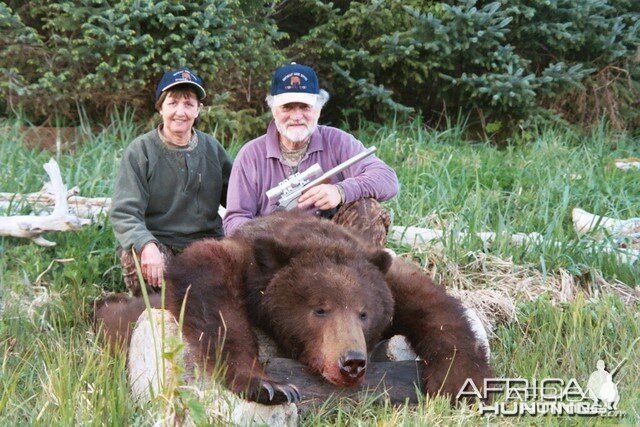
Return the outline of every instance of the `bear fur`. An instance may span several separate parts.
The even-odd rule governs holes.
[[[430,396],[447,395],[453,400],[468,377],[478,385],[492,375],[485,343],[474,335],[463,305],[417,267],[365,243],[346,229],[327,220],[294,211],[277,213],[250,221],[229,238],[221,240],[208,239],[194,243],[172,260],[167,269],[167,307],[177,319],[185,303],[183,334],[188,344],[198,352],[208,367],[223,361],[227,367],[224,382],[229,389],[259,403],[270,404],[300,401],[302,397],[295,386],[277,378],[270,378],[258,362],[258,344],[253,328],[258,326],[274,338],[285,355],[298,360],[333,384],[345,387],[358,385],[366,371],[367,355],[380,340],[398,334],[405,335],[415,351],[425,363],[422,379],[423,391]],[[124,322],[111,319],[105,322],[106,329]],[[108,310],[101,310],[97,318],[112,317]],[[139,304],[132,301],[131,312],[139,310]]]
[[[105,298],[94,300],[94,330],[101,331],[108,347],[114,353],[124,348],[128,348],[131,338],[132,331],[140,315],[145,310],[146,306],[144,299],[142,297],[136,298],[129,298],[126,294],[121,293],[117,294],[112,294]],[[149,301],[151,308],[161,308],[161,303],[160,294],[154,293],[149,295]]]

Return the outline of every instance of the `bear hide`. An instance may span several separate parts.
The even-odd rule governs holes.
[[[258,362],[258,344],[253,328],[258,326],[272,336],[286,355],[301,362],[333,384],[346,387],[359,384],[366,372],[368,352],[383,338],[398,334],[405,335],[413,348],[425,364],[421,380],[424,392],[430,396],[445,395],[454,399],[468,378],[480,387],[484,379],[492,375],[485,341],[475,336],[461,301],[447,294],[444,287],[433,283],[427,275],[417,267],[368,244],[346,229],[327,220],[294,211],[276,213],[247,222],[231,237],[221,240],[207,239],[192,244],[172,260],[167,269],[167,307],[177,319],[185,303],[183,331],[185,339],[200,355],[209,368],[223,362],[226,366],[224,382],[229,389],[259,403],[270,404],[299,401],[302,397],[295,386],[277,378],[269,378]]]

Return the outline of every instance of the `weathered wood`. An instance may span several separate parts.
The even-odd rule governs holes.
[[[439,229],[434,229],[411,226],[394,226],[390,228],[389,236],[389,240],[396,243],[409,245],[415,248],[435,247],[437,249],[442,246],[440,240],[448,236],[447,231]],[[505,234],[513,244],[517,245],[536,244],[540,244],[544,238],[538,233],[535,232],[531,233],[516,233],[509,235]],[[473,234],[478,238],[486,245],[489,245],[502,234],[491,232],[480,232]],[[468,234],[461,232],[454,236],[458,242],[463,240]]]
[[[62,180],[58,164],[52,158],[48,163],[43,166],[50,178],[52,191],[54,198],[54,207],[51,215],[37,216],[20,215],[18,216],[6,216],[0,217],[0,235],[5,235],[32,239],[37,244],[43,246],[53,246],[56,244],[45,239],[41,235],[46,232],[51,231],[75,231],[92,222],[69,213],[67,201],[67,190]]]
[[[604,216],[594,215],[582,209],[574,208],[572,211],[572,219],[576,232],[580,235],[596,230],[601,230],[621,236],[630,235],[636,233],[640,233],[640,219],[636,218],[624,220]]]
[[[591,236],[596,238],[595,242],[598,244],[597,249],[606,252],[615,254],[619,262],[631,264],[640,261],[640,218],[620,219],[592,214],[579,208],[572,209],[572,220],[576,233],[581,236],[591,232]],[[603,239],[604,235],[608,235],[612,239]]]
[[[617,159],[615,160],[615,164],[616,168],[623,170],[640,169],[640,158],[634,157],[630,158],[622,159]]]
[[[0,211],[4,211],[8,215],[12,215],[19,209],[26,205],[37,215],[41,215],[42,212],[50,212],[54,205],[56,195],[53,193],[50,185],[45,185],[43,189],[38,192],[25,194],[15,193],[0,193]],[[99,197],[91,198],[78,196],[79,190],[77,186],[67,192],[67,203],[69,213],[75,215],[80,218],[85,218],[90,219],[94,222],[98,222],[106,216],[111,206],[111,198],[107,197]]]
[[[420,388],[420,378],[424,362],[420,361],[409,361],[369,362],[365,376],[362,384],[356,387],[348,388],[339,387],[329,383],[322,377],[311,372],[309,368],[294,360],[283,358],[270,358],[265,365],[266,372],[274,378],[278,378],[296,385],[303,396],[303,402],[297,406],[304,411],[323,404],[330,398],[348,398],[356,402],[361,402],[368,399],[387,399],[394,404],[410,403],[414,404],[418,403],[418,392]]]

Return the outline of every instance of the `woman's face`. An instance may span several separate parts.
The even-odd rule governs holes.
[[[195,120],[198,117],[201,105],[195,94],[190,91],[186,92],[182,91],[181,93],[168,92],[166,97],[159,111],[163,120],[163,131],[176,135],[181,135],[186,133],[190,134]]]

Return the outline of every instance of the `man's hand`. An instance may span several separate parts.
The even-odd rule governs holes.
[[[298,200],[298,209],[304,209],[313,206],[321,210],[327,210],[338,206],[341,202],[340,192],[336,186],[332,184],[320,184],[309,189],[300,196]]]
[[[154,242],[151,242],[144,246],[140,255],[140,259],[142,274],[147,284],[153,287],[159,287],[162,285],[162,281],[165,269],[165,261],[164,257]]]

